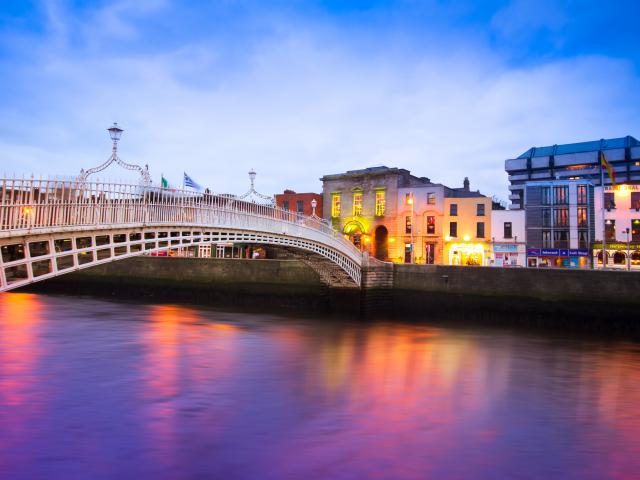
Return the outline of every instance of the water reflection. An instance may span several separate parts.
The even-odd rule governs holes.
[[[152,478],[606,478],[635,478],[640,463],[640,350],[636,344],[556,337],[482,329],[452,329],[394,323],[368,324],[221,312],[166,305],[124,305],[79,299],[16,294],[0,295],[0,420],[0,467],[5,478],[112,478],[121,474]]]

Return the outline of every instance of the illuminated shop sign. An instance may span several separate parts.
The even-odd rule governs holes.
[[[561,257],[577,256],[584,257],[589,256],[589,250],[585,249],[544,249],[531,248],[527,249],[527,256],[538,256]]]
[[[495,245],[493,246],[494,252],[517,252],[518,250],[518,246],[516,245]]]

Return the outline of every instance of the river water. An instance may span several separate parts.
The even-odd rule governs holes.
[[[86,298],[12,293],[0,294],[0,479],[209,479],[319,479],[408,478],[567,479],[640,478],[640,344],[479,327],[449,327],[391,322],[368,323],[247,313],[232,313],[184,306],[118,303]]]

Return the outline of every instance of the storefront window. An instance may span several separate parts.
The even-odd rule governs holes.
[[[626,263],[626,256],[623,252],[617,251],[613,254],[613,263],[616,265],[625,265]]]
[[[640,251],[634,251],[631,255],[631,265],[634,266],[640,266]]]

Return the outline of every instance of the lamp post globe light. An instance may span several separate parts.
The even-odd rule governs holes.
[[[316,217],[316,213],[317,201],[315,198],[311,200],[312,212],[312,216]]]

